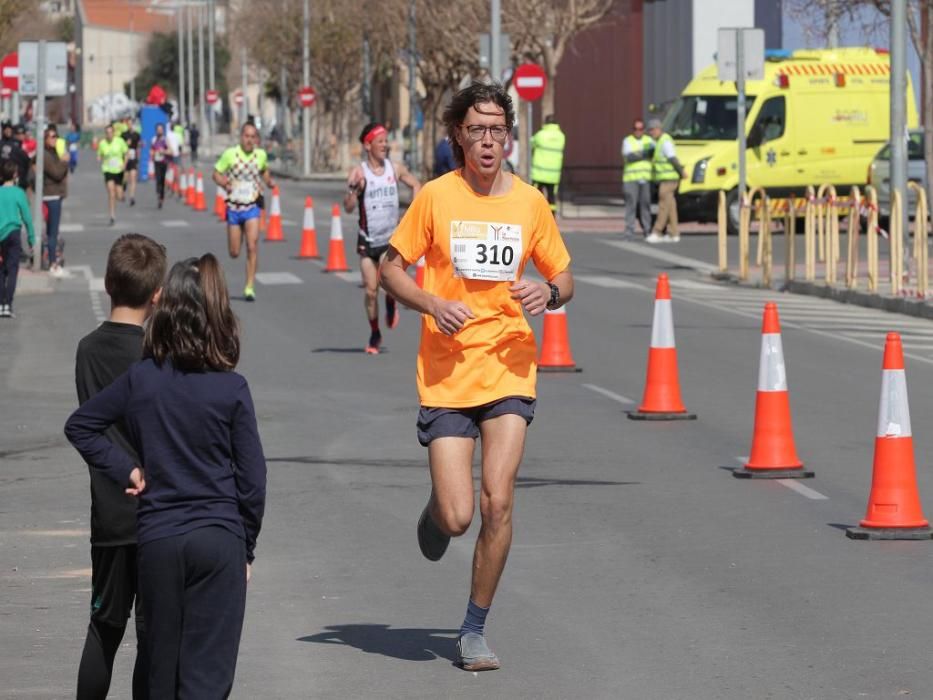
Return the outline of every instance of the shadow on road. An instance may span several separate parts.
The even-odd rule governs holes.
[[[326,631],[310,636],[300,637],[296,641],[324,644],[341,645],[355,648],[366,653],[376,654],[408,661],[429,661],[441,658],[454,662],[457,658],[456,649],[457,629],[436,629],[392,628],[388,625],[380,624],[348,624],[327,626]]]
[[[519,476],[516,480],[515,488],[532,488],[548,486],[581,486],[640,485],[642,482],[628,481],[614,481],[582,479],[539,478],[533,477],[523,477]]]
[[[365,352],[364,348],[356,347],[320,347],[311,349],[311,353],[327,353],[350,354],[361,354]],[[383,345],[380,349],[379,354],[384,354],[389,350]]]

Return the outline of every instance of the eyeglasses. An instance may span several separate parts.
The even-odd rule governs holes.
[[[479,141],[484,138],[487,129],[491,137],[495,142],[503,143],[507,139],[509,132],[508,126],[502,125],[484,126],[482,125],[464,125],[463,127],[466,131],[470,140],[474,142]]]

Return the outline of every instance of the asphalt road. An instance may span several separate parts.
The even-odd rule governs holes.
[[[933,323],[821,300],[717,285],[701,270],[715,258],[714,237],[687,237],[678,245],[653,248],[600,234],[566,234],[578,283],[568,314],[573,354],[583,373],[539,376],[539,404],[518,483],[514,546],[486,629],[503,670],[477,675],[454,668],[455,638],[468,597],[470,561],[478,523],[435,564],[420,557],[414,526],[430,490],[424,450],[416,443],[414,371],[419,318],[409,311],[386,337],[387,352],[373,358],[361,352],[368,334],[357,274],[323,275],[319,263],[297,259],[303,198],[314,195],[319,247],[326,252],[331,205],[343,192],[341,183],[282,183],[286,242],[261,247],[259,284],[256,304],[234,301],[244,331],[241,370],[252,386],[269,467],[269,502],[249,595],[234,698],[590,698],[723,700],[933,697],[933,675],[928,652],[933,620],[929,599],[933,542],[855,542],[842,531],[863,517],[869,493],[885,331],[903,330],[921,497],[933,515],[933,431],[923,430],[933,405]],[[68,280],[28,277],[16,302],[17,319],[0,323],[0,675],[0,698],[72,698],[89,603],[88,484],[86,468],[61,435],[63,423],[75,405],[73,354],[78,339],[95,327],[108,306],[101,284],[108,245],[121,232],[140,231],[165,242],[172,260],[213,250],[224,261],[234,296],[243,288],[243,262],[227,260],[222,226],[173,202],[157,212],[152,185],[143,185],[135,208],[121,207],[116,228],[107,228],[103,183],[85,157],[64,208]],[[796,490],[785,482],[736,480],[730,474],[749,450],[758,369],[761,307],[766,299],[780,303],[798,452],[817,477]],[[671,274],[682,391],[695,422],[647,423],[628,421],[623,412],[642,396],[655,276],[661,271]],[[111,697],[128,697],[133,641],[129,630],[116,669]],[[344,216],[343,228],[352,265],[353,221]]]

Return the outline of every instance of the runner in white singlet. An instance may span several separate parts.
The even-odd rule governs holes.
[[[366,159],[350,171],[347,182],[348,191],[344,199],[345,212],[350,213],[359,205],[359,232],[357,242],[357,251],[360,257],[360,268],[365,290],[365,307],[371,330],[370,338],[365,350],[370,354],[378,354],[381,342],[378,314],[378,269],[380,260],[387,250],[389,241],[399,221],[398,181],[402,182],[411,188],[414,196],[420,189],[420,183],[405,165],[388,159],[387,134],[385,127],[377,123],[369,123],[363,130],[360,137]],[[399,313],[394,298],[386,295],[386,324],[393,329],[399,322]]]

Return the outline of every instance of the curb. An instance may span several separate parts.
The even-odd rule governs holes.
[[[823,298],[843,303],[933,320],[933,307],[924,301],[900,297],[890,297],[858,290],[838,288],[810,282],[791,280],[773,287],[777,291]],[[761,284],[742,283],[737,276],[731,273],[714,272],[709,275],[714,280],[749,288],[766,289]]]

